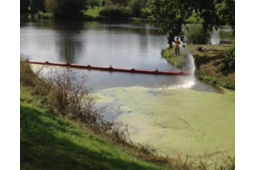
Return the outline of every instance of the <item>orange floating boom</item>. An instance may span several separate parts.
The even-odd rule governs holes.
[[[45,61],[47,62],[29,61],[28,61],[29,63],[34,64],[48,65],[55,66],[59,66],[75,68],[85,69],[94,70],[108,71],[113,72],[113,71],[120,72],[137,73],[148,74],[165,75],[191,75],[187,72],[183,72],[183,71],[178,72],[170,71],[158,71],[157,69],[155,70],[145,70],[137,69],[131,68],[133,69],[115,68],[111,66],[109,67],[100,67],[88,65],[83,65],[67,63],[56,63]]]

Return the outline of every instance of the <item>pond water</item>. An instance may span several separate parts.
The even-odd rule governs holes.
[[[107,67],[111,65],[118,68],[129,68],[158,70],[169,71],[179,71],[181,70],[168,63],[165,59],[161,57],[161,50],[167,47],[167,42],[166,35],[159,34],[159,29],[155,24],[147,23],[98,22],[84,21],[64,21],[42,20],[35,20],[22,16],[20,24],[20,52],[25,55],[29,55],[31,60],[38,61],[63,62],[69,62],[79,64],[101,66]],[[177,87],[192,88],[201,91],[206,91],[217,92],[216,88],[197,80],[194,76],[190,77],[174,76],[167,76],[147,75],[123,73],[81,70],[77,71],[86,74],[89,79],[86,86],[95,90],[95,91],[114,87],[128,87],[135,86],[167,88],[179,88]],[[219,36],[212,39],[216,42]]]

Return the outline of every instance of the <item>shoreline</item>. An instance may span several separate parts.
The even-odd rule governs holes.
[[[235,90],[235,70],[230,70],[229,68],[225,68],[224,66],[225,58],[225,51],[230,47],[234,45],[188,45],[184,48],[188,48],[193,56],[196,68],[195,71],[195,76],[199,79],[204,81],[210,84],[215,85],[226,88],[231,90]],[[174,53],[174,48],[171,49],[167,48],[168,49],[163,49],[161,53],[163,58],[164,58],[170,63],[177,67],[182,69],[183,66],[185,62],[185,58],[184,57],[185,55],[182,48],[181,47],[180,53],[177,57]],[[208,49],[203,51],[198,51],[197,49],[198,47],[202,47],[206,49]]]

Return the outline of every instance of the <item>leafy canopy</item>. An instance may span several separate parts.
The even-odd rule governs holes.
[[[60,19],[76,19],[82,16],[83,15],[82,10],[86,10],[88,9],[87,4],[87,0],[45,0],[46,9],[53,12],[55,18]]]
[[[160,24],[161,32],[167,32],[168,34],[168,42],[170,49],[172,46],[172,41],[174,40],[175,36],[179,36],[182,40],[183,38],[183,24],[184,24],[186,19],[187,19],[195,12],[197,17],[199,17],[203,20],[202,24],[205,31],[208,30],[213,30],[214,26],[217,30],[217,27],[219,22],[219,18],[217,14],[217,11],[216,6],[214,0],[207,0],[206,2],[203,0],[154,0],[152,3],[152,14],[155,20]]]

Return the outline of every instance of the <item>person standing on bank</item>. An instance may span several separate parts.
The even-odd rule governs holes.
[[[180,48],[179,50],[180,46],[179,48],[180,42],[178,39],[180,38],[177,38],[175,42],[174,40],[175,44],[175,54],[178,55],[180,54]]]

